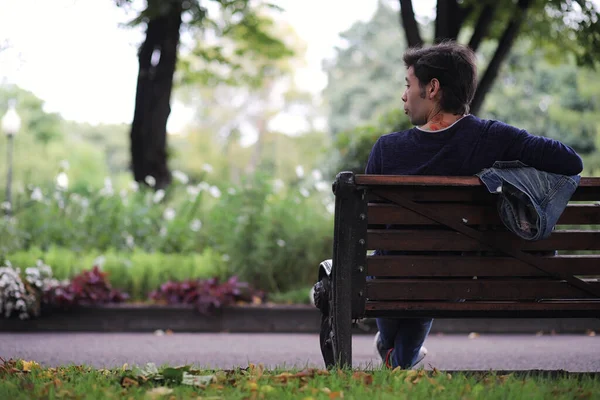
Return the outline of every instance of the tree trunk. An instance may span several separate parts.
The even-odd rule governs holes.
[[[527,9],[529,8],[532,2],[531,0],[519,0],[517,5],[518,9],[505,29],[498,43],[498,46],[483,76],[480,80],[472,103],[470,113],[477,114],[481,108],[487,94],[491,88],[498,74],[501,65],[508,54],[514,42],[522,23],[525,18]]]
[[[404,29],[407,40],[408,47],[420,47],[423,45],[423,41],[420,35],[418,25],[416,21],[414,12],[412,4],[412,0],[400,0],[401,22]]]
[[[456,40],[463,21],[463,11],[456,0],[438,0],[437,5],[435,25],[435,42],[438,43],[444,40],[450,39],[451,40]]]
[[[488,4],[483,7],[476,24],[473,33],[469,42],[469,47],[475,52],[477,51],[484,37],[486,37],[498,6],[497,3],[493,5]]]
[[[166,126],[168,117],[170,113],[170,100],[177,57],[177,49],[179,44],[182,7],[181,0],[170,1],[170,6],[167,12],[150,20],[147,27],[146,38],[138,51],[139,68],[134,116],[130,133],[131,145],[132,168],[135,181],[144,183],[147,176],[153,177],[156,182],[155,189],[167,188],[171,181],[171,175],[167,163],[167,143]]]

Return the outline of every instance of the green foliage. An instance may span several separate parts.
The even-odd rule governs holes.
[[[120,281],[126,281],[127,292],[139,293],[141,289],[171,279],[194,277],[209,264],[210,271],[224,278],[236,275],[260,289],[271,291],[284,291],[314,281],[314,268],[323,259],[330,257],[331,245],[331,204],[333,200],[329,185],[318,174],[299,178],[287,189],[283,183],[261,174],[250,178],[238,187],[217,187],[206,182],[188,184],[186,175],[178,171],[174,177],[187,183],[175,183],[165,192],[132,188],[116,193],[109,181],[101,191],[75,192],[62,189],[32,187],[17,197],[12,216],[0,219],[0,254],[11,254],[19,250],[28,250],[34,258],[42,256],[48,264],[58,260],[49,260],[39,252],[51,254],[54,247],[66,247],[77,252],[97,252],[98,256],[110,251],[131,252],[131,261],[115,261],[115,268],[106,267]],[[208,259],[199,263],[200,269],[182,264],[172,268],[180,272],[166,276],[164,270],[148,267],[141,261],[131,265],[138,253],[154,252],[191,254],[201,253]],[[57,277],[73,274],[73,269],[63,272],[61,268],[90,268],[90,258],[65,261],[65,267],[58,267]],[[139,276],[132,282],[121,275],[134,265],[140,265]]]
[[[260,288],[269,292],[285,291],[314,281],[314,269],[320,261],[330,257],[332,246],[332,224],[331,215],[324,205],[332,201],[331,196],[325,197],[318,195],[316,186],[324,190],[330,189],[328,185],[322,186],[313,185],[310,181],[299,181],[286,190],[278,188],[260,173],[243,182],[238,193],[223,198],[220,208],[215,209],[207,223],[212,234],[208,242],[216,250],[227,255],[230,262],[226,265],[226,270],[220,274],[226,276],[234,274]]]
[[[16,108],[18,113],[22,120],[22,125],[20,134],[26,133],[34,137],[34,141],[40,143],[44,148],[53,141],[60,140],[62,136],[61,129],[62,118],[58,114],[52,113],[46,113],[43,109],[44,102],[28,91],[24,90],[12,85],[4,85],[0,87],[0,116],[4,115],[8,107],[9,100],[16,100]]]
[[[371,150],[377,139],[384,134],[390,133],[411,128],[409,120],[404,115],[403,110],[393,110],[384,114],[375,123],[361,125],[354,129],[348,130],[338,134],[335,138],[334,143],[334,155],[329,166],[329,172],[334,174],[341,171],[352,171],[356,173],[364,173]]]
[[[190,279],[207,279],[217,274],[223,268],[219,266],[224,263],[221,256],[208,248],[203,253],[180,254],[168,254],[160,252],[149,253],[138,249],[131,252],[118,251],[111,249],[104,251],[93,249],[83,252],[76,252],[66,248],[52,247],[44,251],[38,248],[31,248],[10,253],[5,256],[15,266],[28,266],[35,265],[38,260],[43,260],[46,265],[51,265],[54,278],[62,280],[70,279],[76,275],[97,265],[101,266],[112,286],[128,293],[134,301],[145,301],[151,291],[155,290],[168,281],[182,281]]]
[[[329,81],[323,92],[323,96],[329,109],[328,123],[331,133],[335,134],[353,129],[363,124],[372,122],[391,109],[400,108],[402,103],[401,98],[404,88],[404,78],[405,70],[402,58],[405,47],[405,39],[398,21],[398,12],[389,7],[385,2],[380,1],[376,12],[369,22],[357,22],[348,30],[339,34],[345,42],[344,48],[337,48],[334,58],[326,62],[324,66]]]
[[[484,117],[501,120],[524,129],[533,134],[551,137],[571,146],[583,155],[591,155],[597,151],[600,137],[600,86],[596,81],[594,72],[566,60],[556,66],[543,59],[542,49],[531,54],[527,52],[527,44],[523,43],[514,47],[505,65],[497,83],[486,99]],[[586,172],[600,165],[586,165]]]

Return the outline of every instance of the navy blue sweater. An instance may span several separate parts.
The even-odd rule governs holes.
[[[417,128],[385,135],[379,138],[372,149],[366,169],[366,174],[407,175],[470,176],[492,166],[495,161],[504,161],[519,160],[530,166],[543,171],[565,175],[577,175],[583,170],[582,160],[573,149],[558,141],[543,137],[532,135],[525,131],[495,120],[482,120],[469,114],[445,130],[433,132],[423,131]]]

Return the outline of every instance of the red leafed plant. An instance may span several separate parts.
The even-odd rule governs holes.
[[[68,283],[55,285],[47,289],[44,293],[44,302],[51,307],[68,308],[80,305],[91,305],[123,302],[129,298],[128,294],[112,288],[107,279],[107,274],[101,271],[98,266],[94,266],[92,270],[83,271]]]
[[[265,297],[264,292],[255,290],[246,282],[240,282],[235,275],[225,282],[221,283],[217,278],[213,278],[205,280],[188,280],[180,282],[174,282],[170,281],[164,284],[158,289],[149,294],[149,298],[160,303],[173,304],[190,304],[195,305],[199,312],[209,315],[218,309],[235,304],[239,302],[262,302]]]

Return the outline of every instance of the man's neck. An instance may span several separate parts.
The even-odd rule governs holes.
[[[430,118],[429,118],[427,123],[419,127],[420,129],[430,131],[438,131],[446,128],[450,126],[465,116],[467,114],[456,114],[441,112],[435,114]]]

